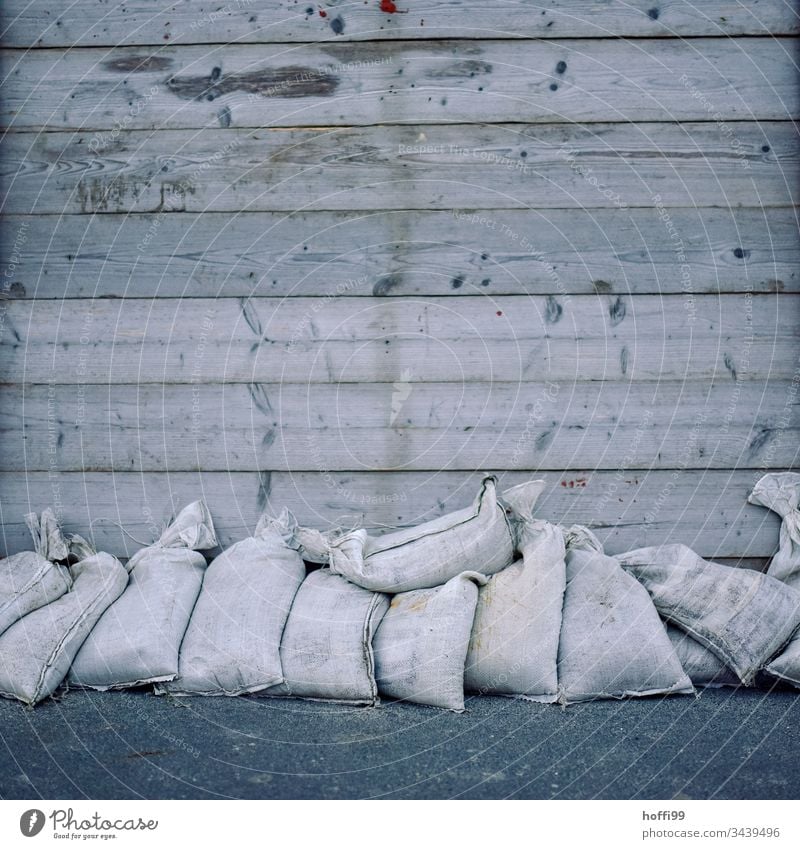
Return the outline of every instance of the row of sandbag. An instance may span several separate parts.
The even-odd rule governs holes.
[[[611,559],[586,528],[563,529],[533,517],[532,508],[543,482],[531,482],[496,496],[494,479],[487,478],[473,506],[409,530],[370,538],[364,530],[329,535],[296,526],[286,511],[279,519],[262,518],[254,536],[230,547],[207,567],[200,551],[216,545],[211,518],[201,501],[187,507],[154,545],[137,553],[124,567],[111,555],[93,553],[78,536],[69,545],[78,562],[69,568],[52,562],[66,559],[67,546],[49,512],[38,525],[29,517],[38,552],[11,556],[0,564],[0,692],[32,704],[55,691],[66,677],[70,685],[106,689],[154,683],[159,692],[214,695],[252,693],[375,704],[378,693],[460,711],[464,690],[564,702],[603,697],[693,691],[692,684],[749,684],[766,664],[768,672],[800,685],[800,644],[794,643],[773,661],[800,623],[800,595],[777,578],[706,562],[683,546],[642,549]],[[781,549],[769,570],[790,583],[800,570],[797,512],[800,474],[763,477],[750,499],[782,514]],[[303,558],[325,562],[328,567],[306,574]],[[665,632],[657,612],[676,625]]]

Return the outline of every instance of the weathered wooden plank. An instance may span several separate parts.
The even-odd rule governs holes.
[[[195,499],[206,498],[223,547],[251,533],[261,512],[266,508],[275,512],[288,505],[301,523],[327,528],[330,523],[402,526],[413,525],[469,504],[477,491],[481,473],[471,472],[336,472],[68,473],[56,471],[0,474],[0,503],[3,546],[7,554],[32,547],[22,515],[54,504],[68,531],[89,535],[90,524],[97,547],[128,557],[140,547],[111,523],[119,521],[128,533],[145,543],[152,541],[172,511]],[[539,516],[561,524],[590,524],[612,554],[643,545],[683,542],[707,557],[766,557],[777,551],[779,522],[777,514],[746,503],[746,497],[763,471],[677,471],[632,473],[579,471],[544,476],[548,483],[536,511]],[[501,475],[501,488],[529,479],[532,473],[516,472]]]
[[[791,122],[680,123],[611,124],[375,126],[359,128],[175,131],[124,131],[102,155],[91,153],[92,133],[20,133],[6,137],[3,164],[4,213],[157,212],[178,212],[334,209],[454,209],[467,213],[478,208],[726,207],[790,206],[798,197],[800,138]],[[523,251],[532,249],[519,237],[515,242]],[[484,216],[483,228],[498,226]]]
[[[721,0],[706,0],[702,4],[671,0],[633,4],[600,0],[553,0],[520,4],[514,0],[425,0],[395,4],[398,13],[384,13],[378,0],[362,4],[331,2],[320,5],[299,3],[288,0],[238,0],[228,3],[188,1],[156,7],[146,0],[99,6],[91,0],[78,0],[59,10],[43,0],[5,0],[0,18],[5,43],[23,47],[49,46],[187,43],[342,41],[359,39],[380,40],[420,38],[539,38],[564,37],[740,35],[798,32],[798,17],[792,5],[784,0],[751,0],[746,4]]]
[[[328,468],[392,471],[421,469],[472,470],[490,463],[497,469],[622,468],[626,469],[771,467],[781,469],[800,462],[800,399],[789,381],[660,382],[656,384],[596,383],[449,384],[417,383],[410,372],[406,381],[389,384],[285,384],[141,386],[17,386],[0,389],[0,470],[48,471],[54,463],[61,471],[197,471],[270,469],[288,471],[312,470],[322,463]]]
[[[228,214],[178,214],[159,220],[147,215],[61,216],[12,216],[0,223],[0,249],[5,257],[21,256],[2,282],[4,290],[16,297],[41,298],[113,297],[322,296],[345,290],[349,296],[457,295],[637,293],[800,291],[800,233],[795,209],[675,209],[668,212],[657,209],[495,210],[485,214],[498,224],[494,229],[438,211],[323,212]],[[533,249],[522,250],[517,243],[524,237]]]
[[[49,129],[95,130],[230,127],[278,127],[471,122],[479,115],[481,122],[582,122],[682,120],[780,120],[800,116],[800,90],[796,78],[797,41],[770,37],[741,39],[585,40],[549,41],[446,41],[296,45],[163,47],[155,50],[88,48],[2,52],[4,95],[0,109],[0,125],[18,130]],[[112,132],[99,132],[92,148],[99,152],[113,143]]]
[[[726,295],[612,296],[508,296],[476,298],[369,299],[344,297],[275,299],[158,299],[7,301],[0,343],[0,382],[62,383],[345,382],[393,382],[411,370],[416,381],[627,380],[706,379],[794,378],[797,366],[800,297],[793,295]]]

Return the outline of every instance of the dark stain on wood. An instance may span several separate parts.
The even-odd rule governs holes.
[[[624,319],[626,315],[626,307],[624,302],[619,295],[609,308],[609,313],[612,327],[621,323]]]
[[[539,434],[535,441],[536,450],[544,450],[549,445],[553,438],[554,428],[546,430]]]
[[[565,73],[567,68],[567,64],[564,60],[557,62],[556,69],[556,73],[561,74]]]
[[[660,15],[660,10],[655,7],[650,9],[649,9],[647,13],[649,17],[653,20],[658,20]]]
[[[336,90],[340,82],[339,76],[305,66],[287,66],[282,68],[275,68],[223,75],[220,68],[215,67],[209,76],[172,76],[166,82],[167,89],[182,100],[210,101],[227,94],[241,92],[267,97],[297,98],[302,97],[331,96]]]
[[[264,434],[262,438],[262,448],[265,450],[271,447],[275,440],[276,436],[275,430],[272,428],[268,428]]]
[[[748,454],[751,459],[755,457],[759,451],[766,443],[772,435],[772,429],[768,428],[763,428],[753,437],[748,446]]]
[[[135,73],[165,71],[170,69],[174,64],[173,59],[161,56],[135,55],[108,60],[102,63],[102,67],[106,70],[115,72],[126,73]]]
[[[462,287],[464,282],[464,278],[463,275],[459,275],[451,280],[451,288],[458,289]]]
[[[18,298],[24,298],[26,294],[26,290],[23,284],[15,280],[10,286],[6,292],[0,291],[0,300]]]
[[[622,374],[625,375],[627,372],[628,367],[629,355],[627,347],[622,347],[620,354],[620,365]]]
[[[272,416],[273,410],[267,393],[262,384],[252,383],[248,383],[248,391],[254,405],[259,411],[265,415]]]
[[[263,335],[262,326],[257,311],[248,298],[240,298],[239,301],[243,316],[247,324],[253,332],[255,334],[260,337]]]
[[[597,293],[610,293],[614,290],[611,284],[601,279],[597,279],[592,281],[592,285]]]
[[[159,750],[143,750],[141,751],[135,751],[125,756],[126,759],[135,759],[153,757],[158,756],[162,756],[166,754],[166,752]]]
[[[751,254],[750,250],[738,247],[733,250],[734,257],[738,259],[745,259],[749,258]]]
[[[336,35],[340,35],[344,32],[345,26],[343,18],[340,15],[331,20],[330,25],[331,29]]]
[[[257,494],[257,505],[259,510],[263,512],[266,508],[271,491],[271,471],[261,471],[259,474],[259,482]]]
[[[725,367],[729,372],[734,382],[737,378],[737,374],[733,360],[730,354],[726,353],[724,356],[724,363]]]
[[[549,324],[554,324],[561,320],[563,312],[563,308],[560,303],[556,300],[554,296],[550,295],[546,299],[545,322]]]
[[[373,296],[378,297],[386,296],[394,289],[402,284],[402,277],[397,274],[390,274],[382,277],[373,285]]]
[[[230,127],[232,122],[232,114],[230,108],[227,106],[225,106],[219,111],[218,116],[219,122],[221,127],[226,129]]]
[[[493,66],[489,63],[484,61],[468,59],[470,60],[463,60],[429,71],[428,77],[435,79],[474,77],[479,74],[488,74],[492,72]]]

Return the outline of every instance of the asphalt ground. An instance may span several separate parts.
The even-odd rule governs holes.
[[[565,708],[496,697],[471,697],[462,715],[409,704],[388,702],[368,709],[305,701],[256,698],[164,698],[143,691],[100,693],[73,691],[30,710],[15,702],[0,700],[0,796],[4,799],[203,799],[207,798],[298,799],[398,798],[403,799],[797,799],[800,794],[800,691],[768,690],[702,690],[700,697],[680,696],[585,703]]]

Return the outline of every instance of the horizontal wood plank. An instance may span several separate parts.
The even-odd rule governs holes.
[[[2,282],[5,292],[19,298],[274,296],[325,296],[341,290],[354,297],[368,296],[548,294],[726,292],[800,291],[800,239],[795,209],[675,209],[668,212],[655,209],[493,210],[482,213],[485,224],[438,211],[323,212],[228,214],[177,214],[159,220],[147,215],[57,216],[11,216],[0,223],[0,246],[5,257],[20,256]],[[518,244],[524,238],[531,246],[525,251]]]
[[[793,5],[782,0],[751,0],[746,4],[724,0],[705,0],[701,3],[666,0],[631,3],[609,3],[605,0],[554,0],[522,6],[513,0],[419,0],[396,3],[397,13],[385,14],[376,0],[366,3],[329,3],[322,6],[285,0],[267,0],[256,4],[247,0],[225,3],[196,0],[160,6],[144,0],[98,6],[91,0],[77,0],[58,10],[44,0],[4,0],[1,20],[5,43],[23,47],[88,45],[101,46],[177,43],[345,41],[360,39],[376,40],[446,38],[536,38],[567,37],[735,35],[798,32],[798,17]]]
[[[95,383],[314,382],[350,383],[399,381],[410,370],[416,381],[626,380],[794,378],[797,367],[800,297],[793,295],[726,295],[598,296],[518,296],[402,299],[341,297],[276,299],[106,299],[63,301],[6,301],[0,343],[0,383]]]
[[[149,386],[10,386],[0,390],[0,469],[5,470],[119,471],[312,470],[318,467],[372,471],[471,470],[490,464],[499,469],[622,468],[626,469],[771,467],[779,470],[800,462],[800,399],[789,381],[748,381],[628,383],[416,383],[412,372],[395,384],[261,384]]]
[[[102,155],[91,150],[95,133],[21,133],[6,137],[2,173],[5,213],[72,213],[157,212],[159,222],[171,212],[337,209],[454,209],[467,214],[479,208],[591,208],[720,206],[725,207],[786,207],[798,200],[800,138],[791,122],[726,122],[727,131],[710,122],[694,123],[499,125],[441,125],[283,130],[122,131]]]
[[[6,51],[2,54],[4,95],[0,109],[0,125],[14,129],[132,130],[317,126],[481,122],[582,122],[686,120],[782,120],[800,116],[800,90],[796,78],[796,41],[771,37],[739,39],[580,40],[558,41],[446,41],[296,45],[164,47],[151,52],[133,48]],[[99,133],[97,151],[112,143],[111,133]]]
[[[68,531],[90,536],[90,527],[97,547],[128,557],[142,546],[122,533],[114,521],[143,544],[152,542],[171,513],[196,498],[206,498],[223,547],[252,533],[262,510],[276,512],[287,505],[302,524],[326,528],[331,524],[409,526],[470,504],[478,491],[480,472],[335,473],[324,472],[74,473],[51,472],[0,473],[0,517],[5,553],[32,548],[23,515],[53,504]],[[746,498],[763,471],[657,471],[625,474],[576,470],[565,474],[546,474],[547,485],[535,514],[561,524],[585,523],[593,528],[611,554],[641,546],[680,541],[708,557],[768,557],[777,551],[779,520],[775,513],[747,503]],[[530,472],[502,473],[500,489],[531,478]]]

